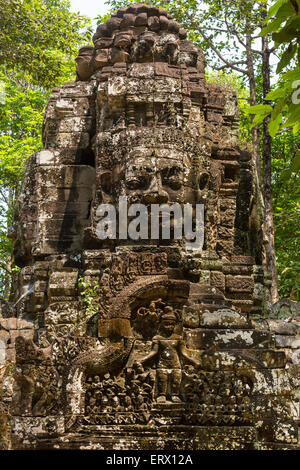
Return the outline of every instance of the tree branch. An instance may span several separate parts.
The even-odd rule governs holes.
[[[231,62],[231,67],[238,65],[247,65],[247,61],[239,61],[235,62]],[[213,67],[217,70],[223,70],[228,67],[230,66],[228,65],[224,65],[219,67]]]
[[[0,194],[6,205],[10,204],[9,203],[8,197],[7,196],[3,190],[2,189],[1,187],[0,189]]]
[[[248,75],[248,71],[235,66],[234,63],[232,63],[223,57],[221,54],[213,44],[212,42],[206,35],[202,29],[199,25],[193,25],[194,29],[200,33],[204,39],[209,45],[211,48],[222,61],[225,65],[225,66],[237,71],[238,72],[245,75]]]
[[[220,32],[227,33],[228,35],[229,31],[228,30],[219,28],[211,27],[207,27],[206,29],[208,30]]]
[[[3,263],[0,263],[0,269],[2,269],[8,273],[10,276],[12,274],[10,270],[8,269],[7,268]]]
[[[226,12],[225,17],[225,22],[229,33],[235,35],[238,41],[244,48],[246,48],[246,44],[241,40],[240,36],[234,28],[228,24],[227,17],[226,19],[227,14]]]

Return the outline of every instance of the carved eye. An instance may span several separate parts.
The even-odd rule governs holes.
[[[133,190],[146,189],[147,185],[147,180],[145,177],[141,176],[137,177],[132,177],[126,180],[126,186],[129,190]]]
[[[172,168],[167,168],[163,170],[162,175],[162,184],[169,187],[174,190],[179,190],[182,186],[182,172],[181,168],[177,167],[170,167]]]
[[[182,180],[179,178],[175,176],[169,178],[169,186],[174,190],[179,190],[182,186]]]

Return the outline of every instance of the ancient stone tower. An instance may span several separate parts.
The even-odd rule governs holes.
[[[120,10],[98,28],[93,38],[94,46],[82,47],[77,58],[77,81],[54,89],[45,113],[43,136],[44,149],[28,159],[14,223],[15,262],[21,269],[14,280],[14,301],[4,307],[0,321],[0,354],[2,393],[0,420],[2,447],[22,449],[297,449],[299,408],[297,396],[299,363],[296,315],[288,322],[267,317],[266,305],[270,280],[264,271],[260,200],[251,155],[238,147],[239,116],[236,97],[232,91],[207,83],[204,76],[205,60],[202,52],[186,39],[186,33],[164,10],[139,4]],[[101,240],[97,234],[100,204],[111,204],[118,209],[120,196],[127,197],[128,204],[204,204],[204,246],[198,250],[189,250],[184,239],[127,239]]]

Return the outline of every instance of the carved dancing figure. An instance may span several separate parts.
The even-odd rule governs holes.
[[[196,367],[200,367],[200,362],[190,357],[187,352],[182,337],[174,332],[177,320],[175,314],[171,311],[162,315],[159,328],[159,334],[153,337],[152,346],[152,352],[141,361],[142,365],[147,363],[156,357],[156,377],[158,394],[157,403],[165,403],[169,394],[172,402],[177,403],[182,403],[179,397],[182,378],[182,370],[181,359],[185,359]]]

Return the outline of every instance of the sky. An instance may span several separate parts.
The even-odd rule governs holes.
[[[105,0],[70,0],[71,6],[71,10],[75,12],[79,12],[83,15],[88,16],[93,19],[93,17],[94,19],[97,15],[107,13],[108,9],[107,5],[105,5]]]

